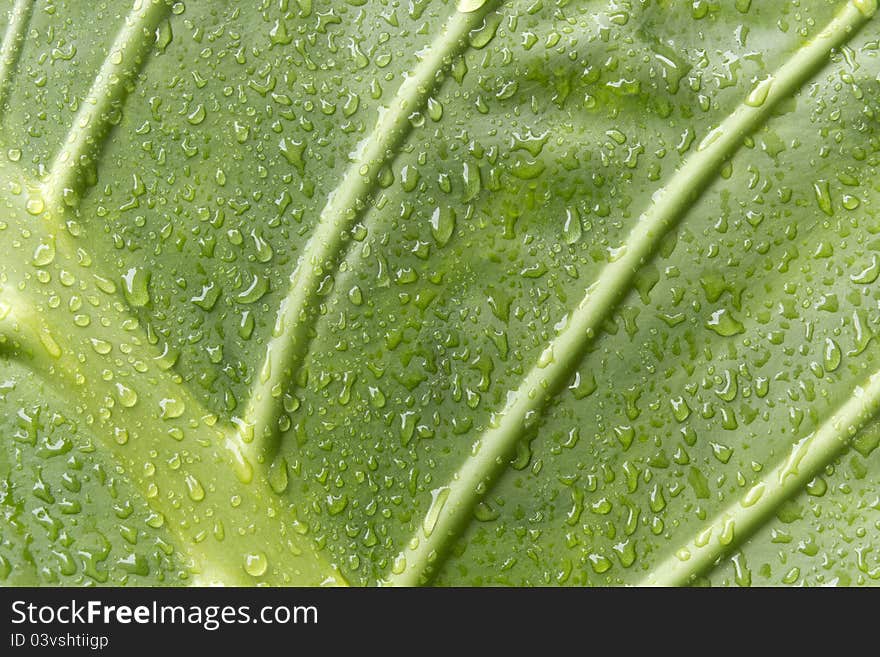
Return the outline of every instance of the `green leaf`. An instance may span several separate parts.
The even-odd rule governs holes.
[[[877,154],[880,150],[880,53],[873,0],[802,3],[598,3],[565,0],[414,2],[296,0],[250,5],[140,0],[100,4],[19,0],[6,6],[0,69],[0,245],[0,475],[0,578],[7,584],[397,584],[401,585],[870,584],[880,578],[875,542],[880,511],[872,474],[877,471],[878,321]]]

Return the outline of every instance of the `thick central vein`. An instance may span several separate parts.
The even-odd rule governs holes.
[[[240,426],[243,447],[251,460],[264,462],[270,459],[277,445],[279,418],[283,412],[282,397],[287,385],[296,375],[307,353],[317,313],[315,300],[320,286],[327,276],[332,276],[342,255],[351,228],[365,210],[381,169],[393,159],[412,128],[411,115],[424,108],[442,73],[467,46],[469,32],[480,24],[486,14],[497,5],[497,1],[476,2],[463,0],[445,24],[416,67],[405,78],[389,106],[382,109],[373,132],[360,144],[357,154],[320,214],[319,221],[304,250],[291,277],[289,290],[279,309],[272,335]]]
[[[654,195],[653,203],[640,217],[615,261],[608,263],[571,315],[564,327],[551,342],[517,389],[509,393],[505,407],[492,417],[489,428],[477,439],[469,456],[446,484],[435,491],[435,501],[426,518],[395,562],[397,566],[385,581],[394,585],[416,585],[427,581],[451,544],[466,526],[475,506],[507,464],[526,427],[541,413],[549,400],[566,382],[599,331],[602,323],[631,288],[634,277],[652,256],[661,241],[716,178],[721,165],[737,151],[745,137],[766,121],[777,103],[795,94],[826,60],[832,49],[847,41],[876,11],[876,1],[854,0],[844,5],[836,17],[811,41],[799,49],[775,74],[758,84],[745,101],[717,127],[706,135],[695,154],[689,157],[664,188]]]

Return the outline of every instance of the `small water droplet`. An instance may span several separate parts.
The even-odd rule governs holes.
[[[51,235],[38,244],[34,251],[32,263],[36,266],[46,266],[53,262],[56,254],[55,239]]]
[[[570,207],[566,209],[566,214],[563,229],[563,236],[566,243],[572,245],[578,242],[582,235],[582,224],[580,212],[576,207]]]
[[[869,18],[876,13],[878,4],[876,0],[853,0],[854,5],[864,16]]]
[[[122,445],[127,443],[129,438],[129,434],[128,430],[122,427],[116,427],[114,430],[114,439],[117,444]]]
[[[457,11],[464,13],[470,13],[478,10],[486,4],[486,0],[458,0],[457,7]]]
[[[833,208],[829,185],[828,181],[824,180],[819,180],[813,183],[814,192],[818,207],[828,216],[834,216]]]
[[[187,117],[187,121],[192,125],[198,125],[202,123],[205,119],[207,114],[203,104],[199,104]]]
[[[741,505],[745,508],[751,507],[759,501],[763,495],[765,488],[764,483],[758,483],[751,488],[742,499]]]
[[[137,403],[138,397],[136,391],[122,383],[116,381],[117,396],[121,405],[126,408],[131,408]]]
[[[446,245],[450,240],[456,225],[456,214],[455,210],[449,207],[436,207],[432,215],[430,222],[432,234],[436,243],[441,247]]]
[[[45,204],[42,198],[37,197],[33,197],[27,200],[26,207],[26,211],[30,214],[35,216],[41,214],[45,208]]]
[[[763,105],[773,85],[773,78],[771,77],[763,80],[757,84],[747,97],[745,103],[752,107],[759,107]]]
[[[105,355],[109,353],[112,349],[112,344],[107,341],[97,338],[90,338],[90,342],[94,351],[100,355]]]
[[[185,475],[185,483],[189,497],[194,501],[198,502],[203,500],[205,497],[205,491],[198,479],[190,474]]]
[[[166,420],[180,417],[185,412],[185,406],[184,402],[175,398],[164,398],[159,401],[159,405],[161,409],[160,417]]]
[[[151,275],[149,271],[139,267],[132,267],[122,276],[123,284],[123,291],[126,299],[133,307],[141,307],[145,306],[150,302],[149,285]]]
[[[60,358],[63,352],[61,348],[55,340],[54,337],[47,327],[41,327],[39,334],[39,338],[41,343],[51,357],[56,358]]]
[[[441,487],[432,490],[432,501],[423,521],[422,526],[425,536],[430,537],[434,530],[450,493],[450,487]]]
[[[244,568],[247,573],[254,577],[260,577],[267,571],[268,565],[268,560],[264,552],[256,552],[252,553],[246,554],[244,560]]]
[[[727,309],[719,309],[712,313],[711,317],[706,323],[706,327],[723,337],[729,337],[744,332],[744,325],[735,318],[732,315]]]
[[[829,372],[835,371],[840,365],[842,358],[841,350],[836,341],[831,338],[826,338],[823,357],[823,362],[825,370]]]
[[[729,517],[724,519],[724,523],[718,538],[719,543],[722,545],[729,545],[733,542],[735,535],[735,520]]]

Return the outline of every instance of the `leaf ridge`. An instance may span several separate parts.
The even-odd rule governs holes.
[[[722,164],[740,148],[743,139],[766,121],[777,104],[795,93],[826,60],[832,49],[847,41],[876,12],[876,1],[853,0],[843,5],[831,22],[778,69],[774,75],[758,83],[742,103],[720,124],[706,135],[695,153],[686,160],[667,185],[654,195],[651,206],[642,214],[613,261],[608,263],[516,390],[509,391],[504,409],[492,415],[489,427],[475,441],[469,456],[446,484],[433,491],[434,502],[406,548],[399,555],[384,583],[407,586],[426,583],[442,560],[445,552],[465,527],[474,507],[489,487],[504,470],[517,443],[528,429],[535,425],[547,403],[563,386],[619,300],[628,292],[637,273],[652,257],[661,240],[686,214],[690,206],[714,181]],[[812,452],[827,453],[827,447],[815,447]],[[858,410],[847,407],[850,416]],[[787,482],[783,491],[791,490]],[[767,500],[779,498],[776,493]]]
[[[365,210],[369,196],[375,188],[380,170],[396,157],[400,146],[412,130],[410,115],[423,107],[439,81],[440,75],[467,46],[468,33],[498,4],[497,0],[489,0],[478,5],[472,2],[461,3],[450,16],[436,38],[413,71],[405,78],[388,107],[382,109],[373,132],[359,144],[357,153],[336,188],[331,192],[317,224],[291,275],[289,289],[279,308],[274,328],[242,418],[237,419],[244,448],[252,461],[269,462],[277,446],[278,435],[277,420],[283,411],[281,395],[286,384],[296,376],[308,350],[316,317],[315,300],[322,281],[333,274],[344,252],[349,230]]]
[[[16,71],[24,40],[25,33],[29,23],[33,8],[34,0],[17,0],[9,14],[9,22],[3,38],[2,49],[0,53],[0,113],[5,106],[9,90]]]
[[[97,157],[100,148],[112,125],[111,110],[114,104],[120,103],[126,97],[129,83],[140,71],[145,61],[148,50],[153,43],[152,35],[170,7],[164,0],[135,0],[132,9],[126,18],[124,25],[118,33],[51,166],[49,175],[43,186],[44,201],[50,209],[60,208],[63,203],[73,203],[75,194],[83,185],[83,173]]]
[[[833,416],[824,422],[815,432],[795,443],[785,459],[756,483],[740,498],[719,514],[687,541],[684,546],[670,555],[641,580],[640,586],[670,586],[685,585],[710,567],[758,528],[763,520],[773,514],[782,503],[803,489],[805,485],[849,444],[851,439],[880,411],[880,370],[871,375],[864,386],[858,386]]]

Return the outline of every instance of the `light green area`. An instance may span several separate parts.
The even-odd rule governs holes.
[[[880,58],[873,3],[658,3],[625,10],[620,3],[532,0],[503,3],[360,0],[265,3],[19,2],[5,5],[0,87],[0,434],[0,580],[8,584],[376,584],[871,584],[879,577],[876,426],[860,431],[876,409],[879,239],[877,168]]]

